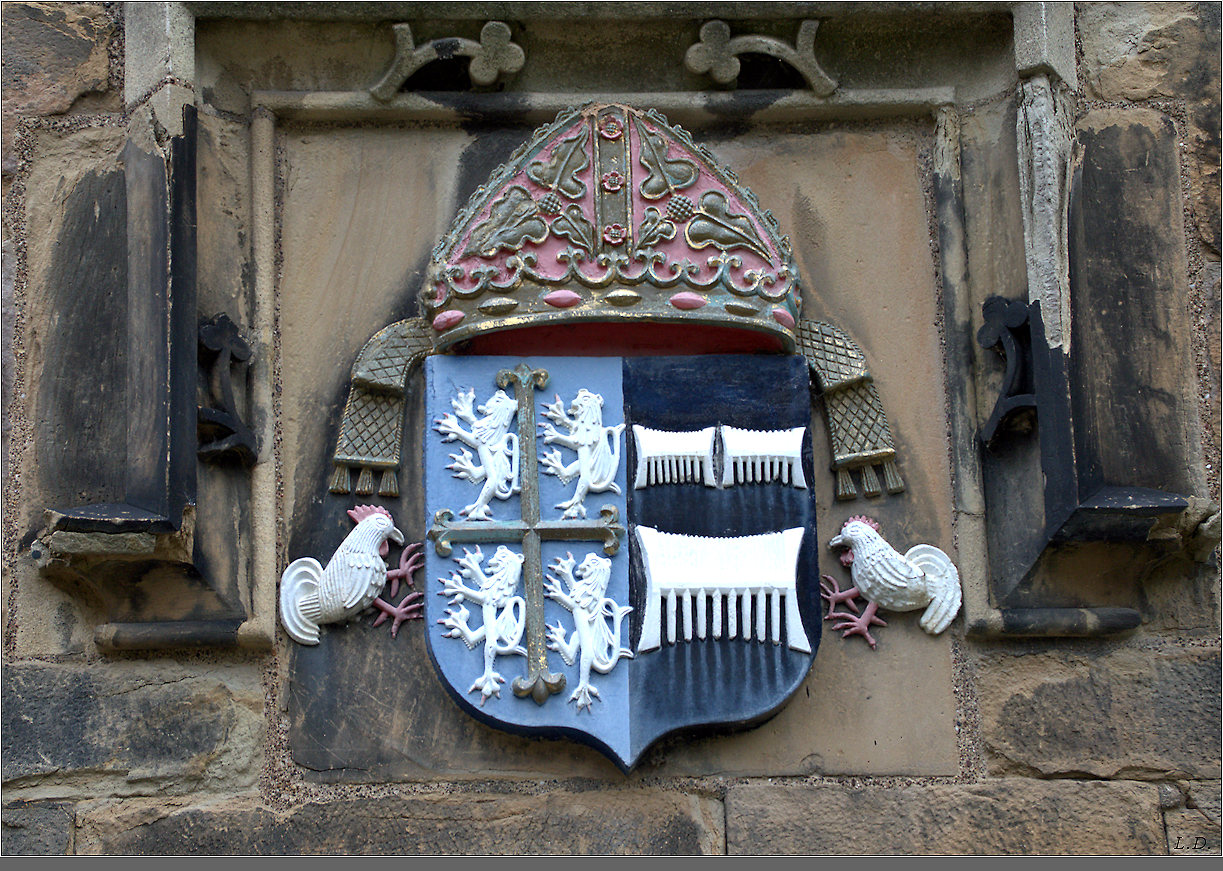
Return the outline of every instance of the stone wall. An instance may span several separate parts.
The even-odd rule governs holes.
[[[634,773],[622,775],[594,752],[499,735],[460,716],[424,670],[410,680],[423,699],[344,727],[392,754],[362,768],[307,766],[290,698],[297,675],[291,642],[280,632],[272,649],[107,651],[94,634],[111,607],[88,586],[51,582],[39,566],[45,508],[122,499],[123,427],[110,412],[123,403],[124,358],[103,337],[126,326],[108,322],[128,251],[103,217],[122,206],[126,142],[167,149],[185,101],[201,107],[199,260],[202,306],[246,318],[255,267],[248,249],[262,217],[253,213],[244,80],[290,91],[377,72],[391,56],[387,39],[369,57],[360,20],[315,26],[295,8],[281,21],[209,21],[199,58],[169,53],[150,69],[124,68],[133,20],[162,4],[7,2],[3,5],[3,850],[4,854],[563,853],[640,854],[1220,854],[1220,575],[1208,528],[1197,560],[1188,549],[1122,571],[1084,545],[1046,573],[1072,577],[1072,595],[1137,605],[1142,624],[1132,632],[1097,638],[990,638],[966,634],[962,619],[938,642],[899,618],[877,653],[827,634],[807,691],[770,723],[740,735],[671,741]],[[1147,301],[1185,341],[1191,360],[1145,360],[1164,381],[1197,387],[1197,413],[1176,422],[1192,441],[1169,446],[1206,502],[1220,502],[1220,7],[1207,3],[1074,3],[1074,125],[1084,141],[1110,140],[1125,161],[1153,153],[1172,173],[1128,213],[1163,247],[1161,296]],[[355,348],[387,320],[377,307],[339,309],[321,275],[360,268],[366,248],[330,252],[308,216],[320,201],[348,211],[355,235],[385,248],[414,221],[434,221],[433,239],[452,215],[386,217],[377,182],[353,183],[311,138],[335,135],[323,124],[280,144],[295,172],[277,202],[308,205],[280,216],[289,261],[276,268],[315,296],[284,301],[281,353],[309,376],[277,383],[274,410],[279,455],[325,458],[332,430],[309,425],[309,409],[341,401]],[[929,172],[934,150],[925,126],[858,119],[829,126],[788,162],[751,164],[757,129],[717,130],[718,148],[751,177],[766,205],[792,185],[787,170],[851,166],[865,177],[814,191],[815,209],[840,223],[804,241],[844,251],[855,243],[856,200],[894,190],[891,259],[862,266],[874,282],[899,268],[914,287],[902,316],[906,340],[939,355],[937,297],[945,282]],[[1013,202],[1016,83],[984,63],[959,73],[979,90],[963,88],[968,222],[994,234],[966,254],[978,283],[1011,293],[1024,231]],[[954,526],[941,375],[930,368],[926,404],[905,394],[906,358],[881,351],[877,379],[907,447],[911,492],[929,495],[932,509],[905,532],[966,550],[970,533]],[[438,180],[397,148],[393,132],[345,131],[374,165],[394,164],[405,188],[437,197]],[[869,351],[890,341],[869,305],[815,292],[809,303],[846,321]],[[281,512],[310,512],[319,468],[288,462],[274,488]],[[850,256],[800,263],[817,289],[855,280]],[[288,520],[250,535],[275,538],[276,574],[291,557]],[[349,319],[354,347],[327,341],[320,313]],[[395,264],[372,264],[362,280],[397,288]],[[398,641],[423,663],[420,625],[407,624]],[[425,150],[459,156],[466,145],[444,131]],[[62,310],[93,310],[89,329],[72,333]],[[325,75],[308,82],[291,60],[309,53]],[[862,80],[903,73],[877,58]],[[281,61],[239,70],[256,48]],[[382,733],[417,729],[417,742]],[[178,18],[154,22],[169,34]],[[902,525],[902,508],[883,508]]]

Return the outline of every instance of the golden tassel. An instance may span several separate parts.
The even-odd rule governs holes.
[[[394,469],[385,469],[382,473],[378,492],[379,496],[390,498],[397,498],[399,495],[399,489],[397,481],[397,477]]]
[[[836,499],[840,501],[855,499],[858,495],[857,489],[855,485],[848,469],[842,468],[836,469]]]
[[[343,464],[337,463],[329,483],[329,492],[339,495],[349,494],[350,490],[350,484],[351,482],[349,468]]]
[[[897,494],[905,491],[905,485],[899,473],[896,463],[894,459],[889,459],[883,464],[884,478],[886,489],[889,494]]]
[[[362,467],[360,472],[355,490],[356,494],[361,495],[372,495],[374,491],[373,484],[372,470],[368,467]]]
[[[862,480],[864,493],[868,497],[876,497],[882,494],[879,481],[872,465],[868,464],[861,467]]]

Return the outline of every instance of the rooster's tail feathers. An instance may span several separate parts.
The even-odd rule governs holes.
[[[962,599],[961,587],[957,569],[945,553],[932,545],[918,544],[905,553],[906,558],[920,567],[926,575],[931,601],[918,622],[928,634],[939,634],[949,626],[960,610]]]
[[[282,576],[279,593],[281,619],[285,629],[294,640],[304,645],[317,645],[319,641],[319,627],[317,621],[321,614],[319,591],[323,570],[322,566],[314,558],[306,557],[294,561],[286,569]]]

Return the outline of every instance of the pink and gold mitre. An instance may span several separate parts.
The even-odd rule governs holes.
[[[584,323],[666,324],[679,329],[735,328],[752,332],[761,346],[792,352],[801,299],[790,244],[770,212],[761,211],[754,195],[682,128],[669,125],[660,114],[617,104],[592,104],[563,112],[553,123],[540,129],[474,193],[434,252],[422,296],[425,319],[432,327],[436,350],[503,330]]]

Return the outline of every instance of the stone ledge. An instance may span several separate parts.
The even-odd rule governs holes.
[[[174,809],[163,803],[140,800],[98,806],[82,813],[77,838],[77,852],[95,854],[304,854],[422,855],[495,854],[722,854],[724,845],[723,812],[719,801],[679,793],[634,790],[530,795],[465,793],[460,795],[351,800],[301,805],[279,814],[251,798]]]
[[[1166,847],[1157,786],[1124,782],[1045,781],[1010,778],[969,785],[947,784],[857,788],[838,784],[789,786],[754,783],[730,788],[726,798],[727,853],[732,855],[773,854],[954,854],[1164,854]]]

